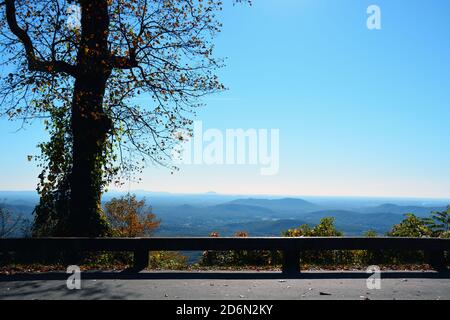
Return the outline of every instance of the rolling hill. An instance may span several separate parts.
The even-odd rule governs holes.
[[[320,206],[305,200],[296,198],[270,199],[259,199],[249,198],[247,199],[240,199],[229,202],[231,204],[235,204],[253,206],[265,208],[269,209],[273,211],[288,212],[309,212],[319,210],[322,208]]]
[[[386,213],[401,214],[412,213],[419,216],[425,216],[429,215],[432,211],[445,211],[446,207],[443,206],[439,207],[434,207],[412,206],[397,205],[395,204],[387,203],[381,205],[363,209],[362,212],[367,213]]]

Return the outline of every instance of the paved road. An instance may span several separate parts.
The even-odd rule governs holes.
[[[382,272],[381,289],[368,290],[366,282],[368,274],[355,272],[304,272],[300,277],[284,279],[280,274],[268,272],[252,273],[225,273],[219,272],[197,273],[185,273],[167,272],[131,274],[101,272],[103,273],[82,273],[81,290],[68,290],[66,284],[67,275],[63,273],[52,273],[33,275],[0,276],[0,299],[149,299],[153,300],[180,299],[204,300],[209,299],[240,300],[253,299],[257,300],[298,299],[372,299],[441,299],[450,300],[450,273],[438,274],[434,272]]]

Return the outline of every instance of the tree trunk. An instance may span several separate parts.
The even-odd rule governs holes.
[[[105,226],[101,214],[102,165],[104,157],[104,146],[110,126],[110,121],[104,113],[102,106],[105,83],[94,79],[76,80],[74,92],[74,100],[72,106],[73,163],[71,175],[71,201],[68,225],[70,236],[101,236],[105,231]]]
[[[109,23],[107,0],[80,0],[82,13],[81,22],[81,42],[77,57],[77,67],[78,71],[75,82],[73,93],[71,123],[73,143],[72,149],[73,163],[70,178],[71,195],[69,216],[67,223],[67,235],[72,236],[103,236],[107,229],[107,225],[103,217],[101,205],[102,173],[106,138],[113,124],[104,111],[103,100],[107,81],[111,73],[109,66],[110,55],[107,43]]]

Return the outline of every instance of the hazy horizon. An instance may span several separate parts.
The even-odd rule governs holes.
[[[114,193],[125,194],[129,193],[134,194],[149,193],[158,196],[206,196],[244,197],[271,198],[279,199],[284,198],[294,198],[299,199],[303,198],[308,199],[320,198],[341,199],[360,199],[393,200],[404,200],[419,201],[423,200],[442,201],[448,201],[450,206],[450,197],[435,197],[407,196],[386,196],[380,195],[376,196],[364,195],[324,195],[316,194],[318,195],[308,194],[256,194],[248,193],[244,194],[236,193],[219,193],[214,191],[196,192],[173,192],[161,190],[161,191],[141,189],[133,189],[129,190],[117,189],[110,189],[103,194]],[[22,189],[12,190],[0,189],[0,193],[32,193],[38,196],[37,190]]]

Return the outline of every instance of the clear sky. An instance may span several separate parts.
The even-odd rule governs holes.
[[[218,72],[229,91],[205,99],[206,107],[198,113],[197,119],[203,121],[204,128],[231,129],[235,128],[280,129],[280,169],[277,175],[261,176],[258,165],[185,165],[173,176],[168,169],[150,166],[145,169],[142,184],[130,184],[126,188],[176,192],[202,192],[213,191],[221,193],[305,195],[401,196],[450,198],[450,2],[446,0],[338,0],[254,0],[252,7],[227,5],[221,16],[225,28],[216,40],[216,55],[227,58],[226,67]],[[27,162],[26,155],[37,153],[35,146],[44,136],[39,123],[15,133],[21,124],[0,120],[0,190],[30,190],[35,188],[38,171],[33,162]],[[381,7],[382,30],[368,30],[366,9],[371,3]]]

